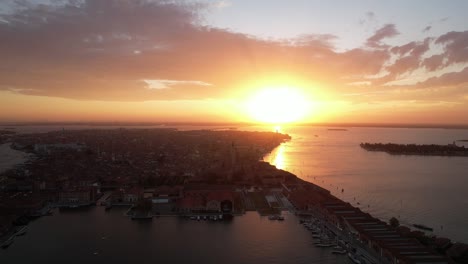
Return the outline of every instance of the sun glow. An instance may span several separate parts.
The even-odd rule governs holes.
[[[246,107],[249,114],[253,119],[260,122],[269,123],[280,124],[300,121],[305,117],[308,111],[308,103],[304,95],[303,95],[297,90],[289,88],[271,88],[269,89],[265,89],[260,91],[251,97],[247,102]]]

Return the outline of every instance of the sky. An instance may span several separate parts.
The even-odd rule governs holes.
[[[264,90],[282,88],[293,90],[307,104],[299,122],[449,124],[468,124],[468,18],[465,13],[468,8],[468,1],[459,0],[329,1],[295,0],[287,1],[208,0],[202,1],[150,0],[0,0],[0,122],[52,121],[219,122],[244,122],[255,121],[245,105]],[[277,103],[276,109],[289,108],[294,102]],[[252,105],[266,105],[258,101]]]

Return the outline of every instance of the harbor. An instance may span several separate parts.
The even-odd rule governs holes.
[[[285,221],[273,221],[255,212],[248,212],[229,221],[199,220],[174,216],[154,218],[150,221],[131,221],[124,213],[128,210],[123,207],[115,207],[108,211],[98,205],[87,209],[61,211],[56,209],[53,217],[40,218],[30,223],[28,233],[22,238],[15,239],[14,244],[6,250],[0,250],[0,263],[28,263],[32,262],[45,263],[85,263],[96,264],[106,262],[119,263],[137,262],[144,263],[150,260],[166,263],[217,263],[221,257],[224,263],[245,263],[250,264],[261,263],[312,264],[319,263],[334,264],[348,264],[352,263],[346,255],[333,254],[326,249],[318,248],[313,245],[314,239],[299,223],[299,217],[286,211],[282,213]],[[54,252],[54,254],[44,254],[44,252]],[[69,225],[59,224],[65,222]]]

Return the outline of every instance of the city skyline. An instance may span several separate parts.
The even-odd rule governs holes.
[[[0,3],[0,53],[3,63],[0,69],[0,122],[47,121],[110,121],[165,122],[169,121],[248,122],[353,123],[468,124],[468,33],[464,13],[468,3],[461,1],[428,1],[396,2],[368,1],[323,3],[318,1],[294,1],[287,4],[282,1],[257,2],[241,1],[40,1],[7,1]],[[275,104],[266,105],[262,102],[272,93],[284,99],[270,98]],[[286,117],[276,118],[286,111]]]

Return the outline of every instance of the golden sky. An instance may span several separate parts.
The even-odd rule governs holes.
[[[468,8],[466,2],[454,0],[449,8],[441,1],[411,1],[395,1],[391,7],[383,1],[358,1],[352,6],[346,1],[320,5],[315,1],[292,1],[286,6],[285,1],[272,1],[268,6],[265,2],[229,1],[136,1],[114,0],[63,1],[7,1],[0,5],[0,121],[149,121],[232,122],[266,121],[284,114],[291,118],[277,118],[276,121],[367,123],[468,123],[468,33],[465,15],[461,10]],[[416,3],[425,4],[426,9],[421,9]],[[271,93],[283,99],[272,98]]]

